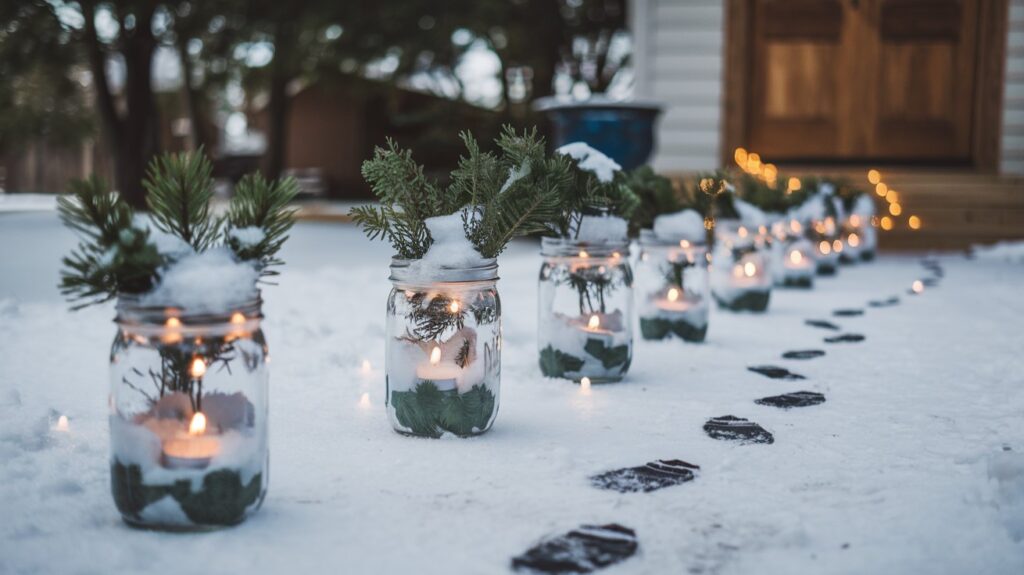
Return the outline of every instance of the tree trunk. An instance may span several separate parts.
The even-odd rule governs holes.
[[[275,43],[275,53],[272,65],[269,89],[267,143],[264,165],[265,174],[268,179],[274,180],[280,177],[285,168],[285,164],[287,148],[287,123],[290,106],[289,96],[287,91],[291,76],[289,72],[290,56],[285,48],[290,40],[282,34],[278,34]]]
[[[182,64],[183,88],[188,108],[191,127],[191,142],[194,149],[205,148],[207,153],[211,154],[207,132],[205,99],[202,93],[193,83],[193,65],[187,50],[187,39],[181,38],[177,41],[179,54]]]
[[[137,209],[145,209],[145,191],[142,185],[147,165],[159,151],[158,111],[155,105],[151,81],[152,59],[155,42],[147,26],[139,26],[131,35],[124,38],[124,55],[126,67],[125,92],[126,112],[123,123],[121,143],[116,163],[117,185],[122,197]]]

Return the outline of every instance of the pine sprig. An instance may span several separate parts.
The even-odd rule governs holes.
[[[205,251],[219,238],[220,221],[210,216],[210,202],[213,196],[212,165],[201,149],[193,153],[166,154],[157,158],[150,164],[143,185],[147,192],[147,204],[152,213],[153,224],[160,230],[177,236],[189,244],[198,252]]]
[[[71,195],[58,197],[58,212],[63,224],[79,233],[81,240],[76,248],[62,260],[64,267],[61,273],[60,291],[73,302],[81,302],[72,308],[77,309],[110,300],[120,293],[143,293],[152,287],[156,272],[165,262],[150,241],[148,230],[134,229],[132,209],[99,178],[94,176],[87,179],[71,182]]]
[[[291,178],[271,182],[258,173],[244,176],[237,185],[229,207],[226,219],[227,228],[224,240],[241,261],[254,261],[263,275],[277,275],[268,267],[284,264],[276,255],[288,237],[288,233],[294,224],[295,210],[287,207],[299,193],[298,183]],[[232,232],[257,227],[263,233],[259,243],[247,244]]]
[[[584,215],[598,213],[620,217],[628,220],[641,203],[640,199],[629,186],[625,176],[622,172],[616,172],[611,182],[602,182],[593,172],[580,168],[578,161],[566,155],[555,154],[569,162],[570,178],[569,184],[561,189],[562,195],[560,201],[561,213],[555,224],[560,237],[578,237],[581,220]]]

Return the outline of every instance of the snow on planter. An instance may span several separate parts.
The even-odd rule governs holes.
[[[201,530],[237,524],[258,508],[266,493],[268,473],[267,418],[268,379],[267,348],[261,327],[262,303],[256,281],[278,262],[274,257],[293,221],[285,207],[298,191],[293,180],[271,183],[255,175],[240,180],[224,221],[209,214],[212,193],[211,164],[200,154],[180,154],[155,159],[145,183],[151,216],[139,217],[97,178],[73,184],[74,195],[59,200],[63,222],[83,234],[82,242],[65,262],[61,288],[72,299],[89,304],[116,298],[118,330],[110,354],[110,390],[111,484],[114,501],[125,522],[139,527],[178,530]]]

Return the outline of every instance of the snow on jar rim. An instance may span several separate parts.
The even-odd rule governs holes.
[[[480,282],[493,282],[499,280],[497,258],[482,258],[472,265],[456,267],[441,265],[433,267],[427,275],[423,275],[423,270],[418,264],[422,261],[393,257],[390,267],[391,274],[389,279],[394,283],[410,287],[430,287],[438,283],[470,284]]]
[[[571,257],[585,260],[593,257],[619,259],[629,257],[629,242],[628,238],[600,243],[592,243],[569,238],[544,237],[541,241],[541,255],[548,257]]]
[[[226,310],[213,312],[178,306],[146,305],[140,296],[125,294],[117,299],[115,322],[127,333],[147,337],[159,337],[175,339],[247,334],[257,330],[263,317],[262,310],[263,299],[257,289],[255,297],[232,304]],[[175,343],[169,340],[164,343]]]

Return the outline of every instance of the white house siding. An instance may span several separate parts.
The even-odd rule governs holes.
[[[1004,108],[1002,134],[1001,170],[1005,173],[1024,174],[1024,0],[1011,0],[1009,10],[1009,31],[1005,77]]]
[[[630,14],[635,47],[636,82],[635,93],[638,98],[658,100],[666,106],[657,131],[657,145],[653,161],[655,169],[668,172],[713,169],[719,165],[719,147],[721,142],[725,17],[723,0],[632,0]]]

